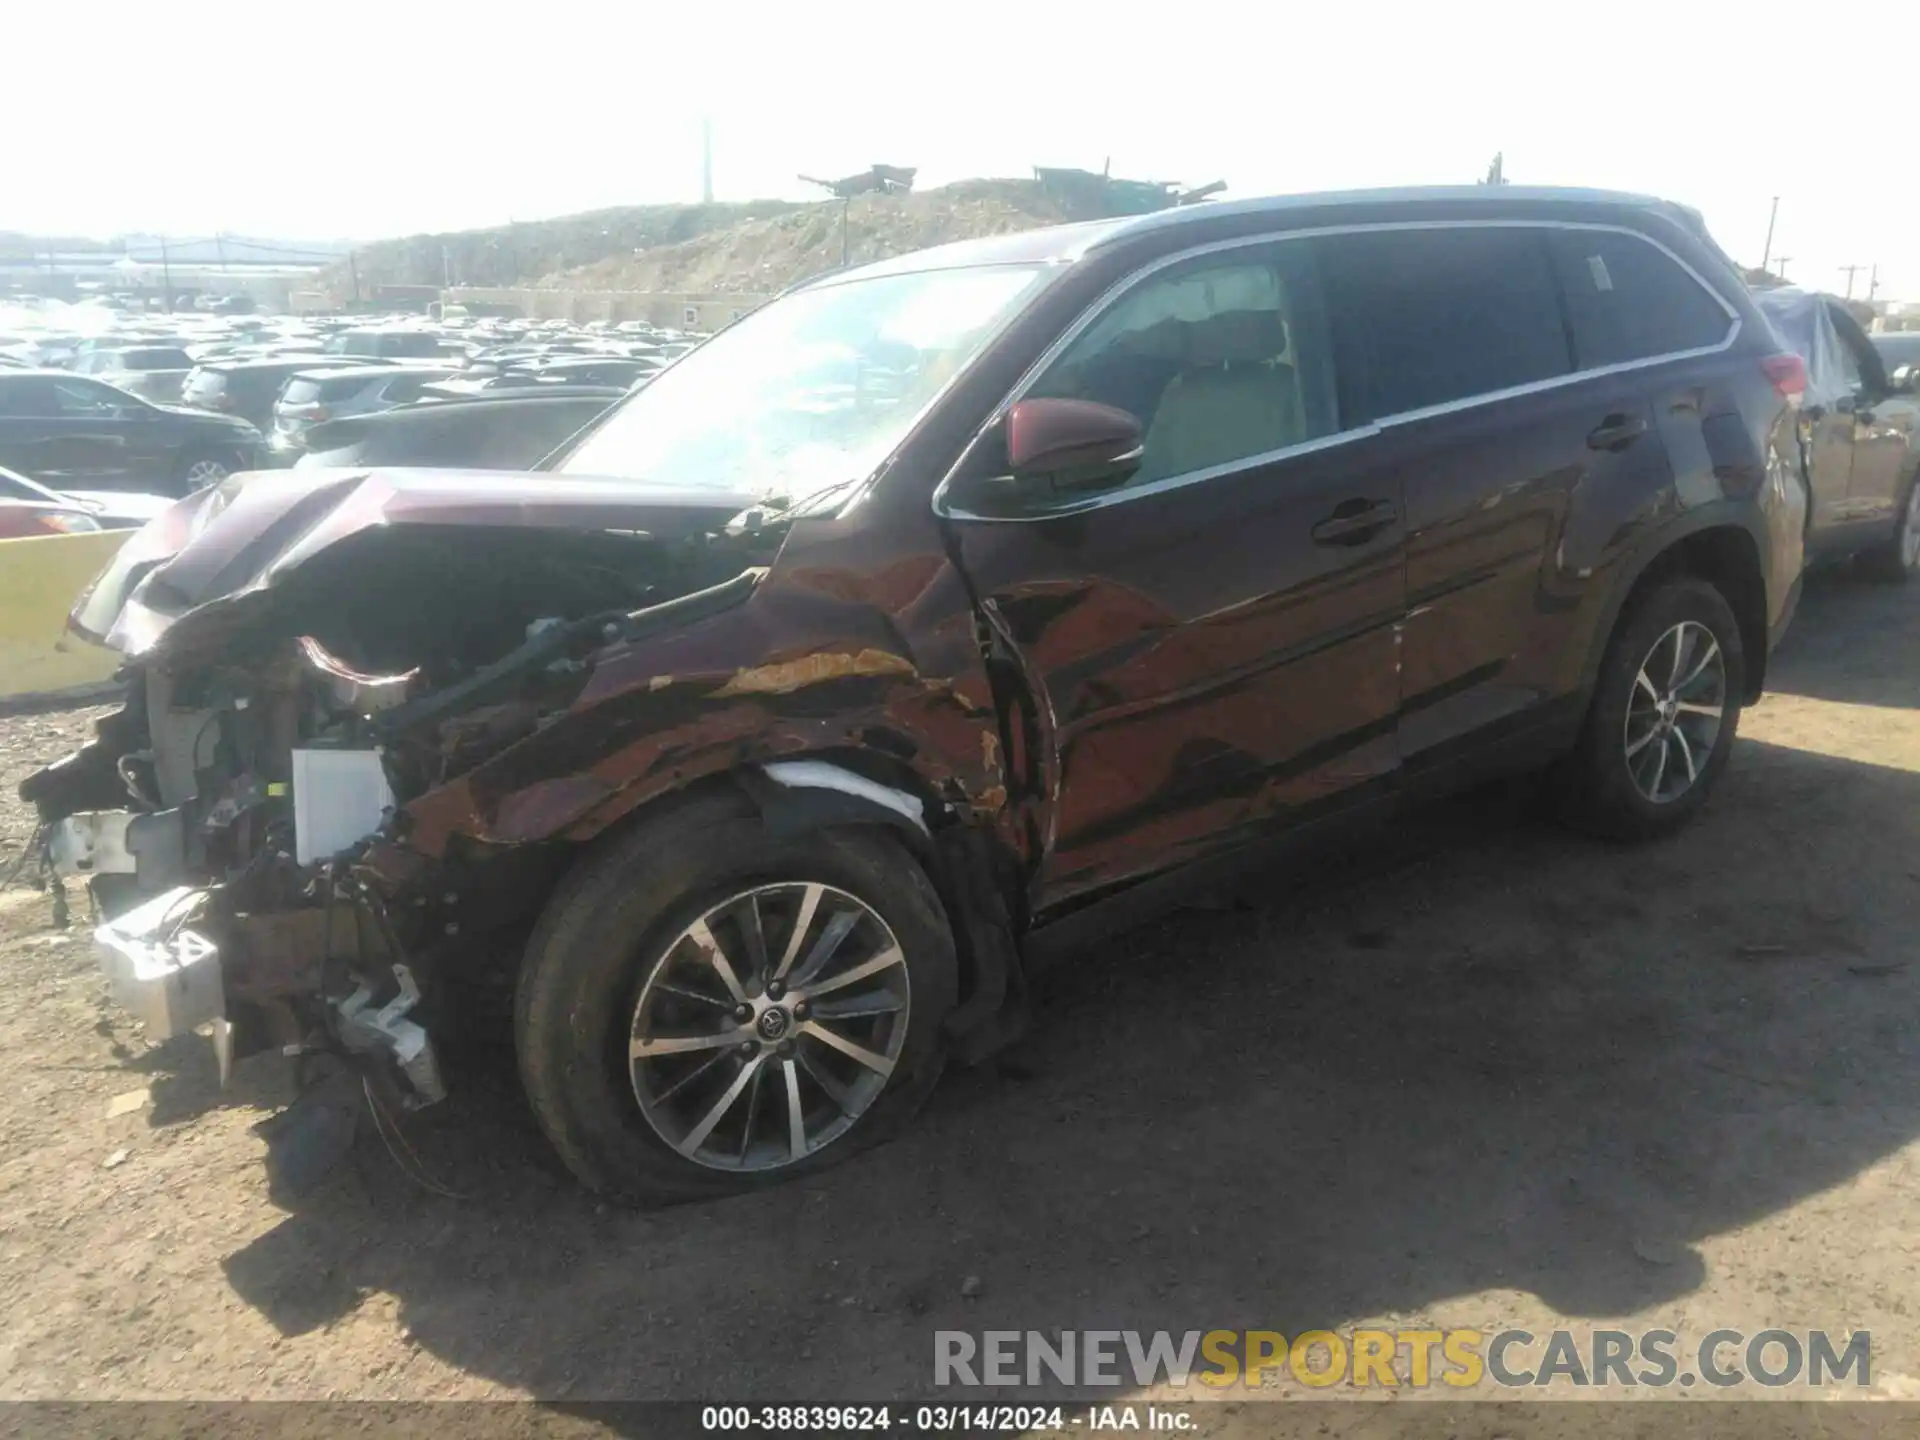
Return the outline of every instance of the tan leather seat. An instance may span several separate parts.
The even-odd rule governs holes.
[[[1301,438],[1297,381],[1293,367],[1278,360],[1288,350],[1285,322],[1273,311],[1243,311],[1224,314],[1190,326],[1187,364],[1163,394],[1146,436],[1144,463],[1135,483],[1201,470],[1296,443]]]

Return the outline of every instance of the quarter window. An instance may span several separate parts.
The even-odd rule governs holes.
[[[1026,393],[1035,397],[1088,399],[1124,410],[1139,418],[1144,435],[1143,460],[1134,485],[1227,465],[1334,434],[1339,428],[1332,359],[1311,248],[1302,242],[1285,242],[1205,256],[1153,275],[1123,295],[1080,334]]]
[[[1644,239],[1624,233],[1587,230],[1557,230],[1548,238],[1566,301],[1576,358],[1582,370],[1715,346],[1726,340],[1732,321],[1726,310],[1699,282],[1666,253]]]
[[[1378,419],[1571,374],[1572,361],[1550,261],[1540,231],[1523,228],[1471,227],[1372,231],[1317,240],[1344,371],[1354,374],[1352,406],[1364,419]]]

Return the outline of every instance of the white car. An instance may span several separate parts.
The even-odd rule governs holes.
[[[0,467],[0,500],[53,503],[79,510],[92,516],[101,529],[138,529],[175,502],[171,497],[137,493],[109,492],[65,492],[52,489],[4,467]]]

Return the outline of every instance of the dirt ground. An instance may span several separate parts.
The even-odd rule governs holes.
[[[1042,980],[1036,1037],[1010,1067],[950,1076],[910,1135],[811,1182],[729,1202],[638,1215],[596,1204],[560,1171],[529,1120],[501,1036],[449,1056],[454,1098],[407,1131],[442,1195],[404,1178],[376,1144],[292,1215],[269,1204],[253,1125],[287,1094],[277,1059],[246,1064],[224,1098],[204,1040],[151,1047],[106,1001],[80,927],[52,932],[44,895],[0,891],[0,1398],[651,1398],[840,1400],[926,1394],[936,1329],[1473,1327],[1872,1330],[1875,1391],[1900,1395],[1920,1368],[1914,1320],[1920,1216],[1920,1049],[1913,1044],[1920,871],[1920,587],[1902,592],[1833,578],[1813,585],[1713,805],[1684,837],[1636,850],[1598,846],[1527,819],[1511,792],[1479,793],[1407,824],[1378,849],[1334,858],[1220,908],[1182,911]],[[27,770],[79,742],[92,711],[0,719],[0,876],[29,836],[13,787]]]

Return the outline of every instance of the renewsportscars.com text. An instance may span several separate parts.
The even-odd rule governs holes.
[[[1870,1332],[1714,1330],[1692,1341],[1665,1329],[1531,1332],[1524,1330],[1357,1329],[1345,1334],[1315,1329],[1290,1337],[1274,1331],[937,1331],[934,1338],[935,1386],[993,1387],[1047,1386],[1143,1388],[1157,1384],[1255,1388],[1288,1380],[1310,1388],[1474,1387],[1486,1381],[1501,1387],[1863,1387],[1872,1385]]]

